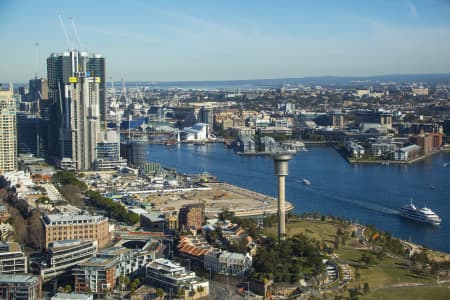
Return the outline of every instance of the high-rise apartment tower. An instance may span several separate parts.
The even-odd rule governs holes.
[[[0,86],[0,173],[16,170],[17,165],[17,141],[16,118],[16,106],[15,99],[13,96],[13,87],[11,83],[8,88],[4,89]]]

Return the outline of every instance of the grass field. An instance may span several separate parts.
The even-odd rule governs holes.
[[[409,283],[413,284],[418,283],[431,283],[434,279],[427,274],[411,271],[407,259],[384,256],[381,260],[377,259],[375,255],[372,255],[368,249],[358,249],[360,246],[355,238],[350,238],[347,242],[345,246],[340,246],[336,253],[344,263],[352,265],[362,264],[364,267],[359,267],[360,278],[359,282],[352,283],[351,286],[362,285],[367,281],[372,289],[405,283]],[[287,236],[292,236],[299,233],[303,233],[308,236],[315,239],[327,242],[328,245],[333,245],[338,228],[349,233],[354,229],[351,226],[338,224],[331,222],[303,220],[299,221],[286,223]],[[360,260],[363,253],[370,255],[373,259],[371,263],[366,267]],[[276,226],[272,227],[266,228],[266,232],[272,234],[276,234]]]
[[[286,233],[288,236],[292,236],[296,234],[303,233],[308,236],[317,240],[324,241],[328,243],[334,243],[334,242],[338,228],[340,228],[345,231],[351,232],[350,226],[337,224],[330,222],[304,220],[297,221],[286,223]],[[267,233],[276,234],[277,230],[276,226],[266,228]]]
[[[450,287],[449,285],[446,286],[423,287],[425,286],[414,287],[390,288],[384,289],[380,289],[374,290],[365,295],[361,295],[360,298],[362,300],[373,300],[377,299],[390,300],[424,300],[428,299],[433,300],[439,300],[450,299]]]
[[[370,264],[367,268],[360,268],[360,283],[368,282],[371,287],[380,287],[388,285],[392,285],[402,283],[428,283],[432,281],[429,275],[417,272],[410,271],[407,260],[400,258],[394,258],[385,256],[382,260],[379,260],[374,257],[374,262]],[[346,247],[337,251],[337,253],[342,260],[350,264],[361,264],[360,259],[363,253],[370,255],[370,250],[354,249]]]

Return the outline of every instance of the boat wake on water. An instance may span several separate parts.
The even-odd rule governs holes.
[[[372,203],[370,203],[357,199],[339,195],[335,194],[331,194],[317,188],[313,188],[309,186],[308,185],[308,189],[316,193],[320,193],[323,196],[329,199],[341,201],[340,202],[350,203],[360,207],[374,211],[392,215],[398,215],[399,211],[380,205]]]

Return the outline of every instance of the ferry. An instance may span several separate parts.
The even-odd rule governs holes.
[[[411,201],[410,204],[404,205],[404,206],[400,208],[400,216],[406,218],[416,221],[429,224],[436,225],[440,225],[441,221],[442,221],[440,217],[430,209],[426,207],[426,206],[420,209],[417,209]]]
[[[302,179],[304,180],[302,180],[305,185],[310,185],[311,183],[308,179],[304,178]]]

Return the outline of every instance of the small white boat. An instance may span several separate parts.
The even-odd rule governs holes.
[[[302,182],[306,185],[310,185],[311,183],[308,179],[304,178],[303,178]]]

